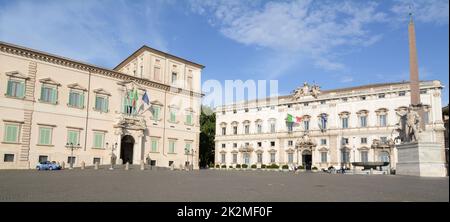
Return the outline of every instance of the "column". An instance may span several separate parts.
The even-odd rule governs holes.
[[[122,131],[123,130],[120,129],[116,130],[115,134],[117,135],[117,145],[118,143],[116,150],[114,150],[114,154],[115,154],[117,158],[116,159],[116,164],[119,164],[121,161],[121,155],[120,157],[121,151],[121,143],[122,135]]]
[[[142,131],[138,131],[140,132],[136,135],[135,145],[134,143],[133,152],[133,164],[140,164],[140,163],[143,158],[143,153],[142,142],[144,135]]]

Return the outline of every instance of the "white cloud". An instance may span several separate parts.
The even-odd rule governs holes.
[[[353,82],[353,80],[354,80],[352,76],[342,76],[340,80],[341,83],[346,83]]]
[[[344,64],[331,60],[336,60],[328,55],[330,51],[341,46],[368,46],[381,39],[381,34],[371,34],[366,26],[372,23],[386,21],[386,14],[376,11],[377,3],[360,4],[353,2],[303,1],[277,2],[269,2],[217,1],[191,1],[193,10],[201,14],[210,11],[213,15],[213,24],[218,27],[221,33],[231,39],[243,44],[268,48],[285,53],[299,54],[314,59],[316,65],[328,70],[339,70],[345,68]]]
[[[391,11],[395,14],[395,19],[403,22],[409,19],[408,12],[412,11],[415,21],[427,23],[434,23],[439,25],[443,25],[448,24],[449,20],[449,0],[413,0],[415,1],[407,0],[397,0],[395,4],[392,6]]]
[[[158,31],[157,18],[158,11],[144,5],[139,5],[132,2],[98,0],[100,1],[82,0],[75,1],[20,1],[4,4],[0,10],[0,40],[29,47],[104,66],[113,67],[124,58],[125,54],[119,54],[119,52],[132,52],[144,44],[148,44],[163,51],[167,49],[166,43]]]

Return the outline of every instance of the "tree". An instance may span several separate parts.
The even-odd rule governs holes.
[[[214,163],[215,131],[216,119],[215,114],[210,107],[202,106],[202,111],[200,115],[200,147],[199,149],[200,167],[204,167],[210,164],[210,163]]]

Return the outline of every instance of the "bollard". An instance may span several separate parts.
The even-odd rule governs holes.
[[[123,160],[121,159],[118,160],[118,165],[122,165],[123,164]]]
[[[125,170],[129,170],[129,162],[126,162],[125,169]]]
[[[140,170],[145,170],[145,165],[144,160],[141,160]]]
[[[65,169],[65,164],[64,160],[61,164],[61,168],[64,169]]]
[[[374,174],[373,173],[373,168],[370,168],[370,175]]]
[[[94,169],[97,170],[99,169],[99,162],[95,162]]]
[[[84,170],[85,168],[85,162],[83,160],[81,163],[81,170]]]

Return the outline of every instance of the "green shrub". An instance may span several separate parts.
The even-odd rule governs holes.
[[[242,164],[242,168],[248,168],[248,165],[246,164]]]
[[[216,163],[215,168],[219,168],[220,167],[218,163],[217,165]]]
[[[318,168],[314,166],[313,168],[312,166],[312,170],[318,170]]]
[[[236,168],[241,168],[241,165],[240,164],[236,164]]]
[[[263,164],[262,163],[261,168],[265,169],[267,167],[265,166],[267,165]]]
[[[272,164],[267,168],[274,169],[279,169],[279,166],[276,164]]]
[[[298,167],[300,168],[298,169],[304,169],[306,168],[302,165]]]
[[[227,168],[233,168],[233,166],[231,165]]]
[[[258,165],[255,164],[251,165],[251,168],[255,168],[254,169],[258,167],[256,166]]]
[[[284,165],[283,164],[282,169],[289,169],[288,165]]]
[[[212,164],[211,162],[209,165],[210,168],[213,168],[214,166],[213,162]]]
[[[226,165],[222,165],[221,168],[226,168]]]

